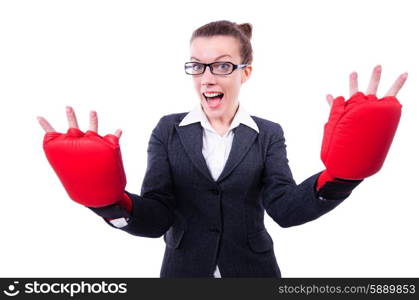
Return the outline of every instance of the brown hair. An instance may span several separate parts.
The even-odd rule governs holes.
[[[253,60],[253,52],[250,40],[252,35],[252,25],[249,23],[238,24],[225,20],[215,21],[202,26],[196,29],[192,34],[190,41],[190,44],[196,37],[209,37],[217,35],[221,35],[230,36],[234,37],[239,40],[240,46],[240,55],[242,59],[242,63],[251,64]]]

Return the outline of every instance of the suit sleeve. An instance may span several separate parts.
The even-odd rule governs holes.
[[[171,173],[165,141],[165,126],[163,117],[153,131],[148,144],[147,155],[147,169],[143,181],[140,195],[124,191],[132,199],[133,208],[131,213],[126,219],[128,225],[118,228],[133,235],[139,236],[156,238],[162,236],[170,227],[173,223],[173,213],[175,205],[175,198],[173,194],[173,190]],[[106,222],[113,227],[117,227],[105,219]]]
[[[313,175],[301,183],[297,185],[294,180],[288,164],[284,134],[281,125],[277,124],[276,132],[268,147],[264,165],[264,170],[262,178],[263,190],[263,205],[269,216],[278,224],[282,227],[287,227],[299,225],[315,219],[331,210],[341,203],[345,199],[333,200],[322,199],[317,197],[315,187],[317,179],[321,172]]]

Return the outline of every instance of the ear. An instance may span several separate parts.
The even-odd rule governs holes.
[[[248,80],[249,79],[252,72],[252,66],[250,65],[248,66],[246,66],[243,70],[242,74],[241,81],[242,84]]]

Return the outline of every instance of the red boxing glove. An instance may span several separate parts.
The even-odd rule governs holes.
[[[321,152],[321,158],[327,169],[320,176],[317,182],[318,191],[326,182],[340,179],[347,180],[361,180],[378,172],[382,166],[390,147],[400,119],[402,106],[394,96],[390,96],[379,99],[374,95],[365,95],[361,92],[357,92],[347,101],[342,97],[337,97],[333,102],[328,122],[325,124],[323,141]]]
[[[116,136],[109,134],[102,137],[95,132],[90,130],[85,133],[76,128],[69,128],[66,134],[55,132],[49,132],[44,135],[43,147],[47,158],[63,185],[71,199],[80,204],[94,208],[107,206],[118,203],[122,206],[129,212],[132,210],[132,201],[124,192],[126,180],[118,139]]]

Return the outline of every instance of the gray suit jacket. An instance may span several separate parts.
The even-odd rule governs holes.
[[[252,116],[259,128],[259,133],[243,124],[236,127],[231,151],[225,167],[217,181],[213,180],[202,153],[202,128],[199,122],[184,126],[178,126],[187,113],[180,113],[163,116],[153,131],[148,146],[148,163],[140,195],[126,192],[133,199],[133,211],[126,226],[120,229],[137,236],[158,238],[163,235],[166,247],[161,269],[160,277],[212,277],[217,263],[222,277],[282,277],[275,257],[272,239],[264,225],[264,210],[281,227],[296,226],[315,219],[334,208],[344,200],[328,200],[320,199],[316,196],[315,185],[319,172],[297,186],[288,165],[285,141],[282,128],[279,124],[260,118]]]

